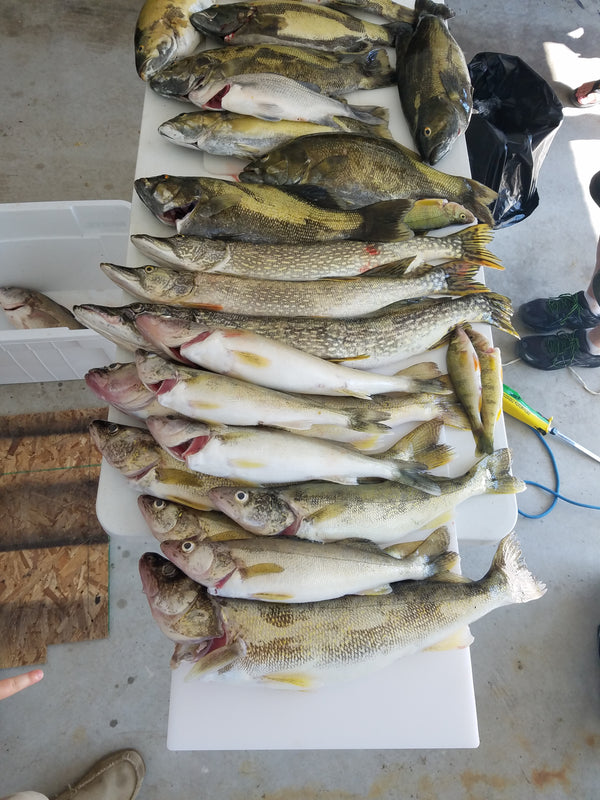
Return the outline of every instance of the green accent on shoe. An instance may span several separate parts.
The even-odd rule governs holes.
[[[574,330],[588,329],[600,324],[600,317],[593,314],[590,310],[582,290],[575,294],[562,294],[556,297],[537,299],[524,304],[519,308],[518,315],[522,322],[530,328],[542,333],[552,333],[563,328]]]
[[[555,334],[526,337],[520,340],[517,346],[518,355],[524,362],[538,369],[547,371],[561,369],[569,366],[591,368],[600,367],[600,355],[593,355],[588,351],[585,330],[569,332],[560,332]]]

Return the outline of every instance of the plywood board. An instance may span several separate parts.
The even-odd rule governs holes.
[[[89,436],[88,425],[93,418],[106,418],[107,408],[100,408],[9,416],[0,420],[0,592],[0,668],[45,662],[47,646],[51,644],[101,638],[108,634],[108,538],[97,521],[95,510],[100,457]]]

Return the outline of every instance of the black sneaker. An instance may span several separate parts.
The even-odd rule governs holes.
[[[575,330],[592,328],[600,323],[600,317],[593,314],[590,310],[582,290],[575,294],[563,294],[557,297],[536,299],[520,306],[518,314],[522,322],[530,328],[540,332],[550,333],[565,328]]]
[[[588,352],[585,330],[569,332],[560,332],[555,334],[525,337],[518,342],[517,351],[520,358],[529,365],[542,370],[555,370],[570,366],[577,367],[600,367],[600,355],[594,355]]]

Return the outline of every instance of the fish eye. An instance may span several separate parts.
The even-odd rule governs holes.
[[[188,540],[188,541],[183,542],[181,546],[182,551],[187,554],[191,553],[195,548],[195,546],[193,542]]]
[[[168,563],[163,565],[161,569],[162,575],[166,578],[171,578],[175,576],[177,572],[177,568],[171,563]]]
[[[423,135],[427,138],[429,138],[430,137],[432,133],[432,129],[428,126],[423,129]]]
[[[464,221],[466,221],[467,218],[465,213],[463,211],[460,215],[460,219]]]
[[[110,435],[114,435],[118,433],[119,433],[119,425],[116,423],[110,423],[106,429],[108,434]]]
[[[118,369],[121,365],[117,362],[112,362],[114,363],[109,364],[107,368],[110,371],[114,371]]]
[[[153,501],[153,508],[157,510],[162,510],[166,505],[165,501],[162,499],[158,499],[158,498]]]
[[[156,268],[152,265],[146,265],[144,268],[144,272],[147,274],[151,274],[155,269]]]
[[[249,496],[248,492],[241,490],[240,490],[235,493],[235,498],[238,502],[242,503],[246,503],[248,501],[249,497]]]

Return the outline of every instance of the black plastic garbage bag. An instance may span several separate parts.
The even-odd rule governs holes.
[[[466,133],[466,140],[472,177],[498,192],[498,198],[492,211],[496,229],[522,221],[537,208],[539,201],[537,183],[540,168],[563,118],[562,104],[548,83],[517,56],[491,52],[483,52],[476,55],[468,65],[473,87],[474,113]]]

